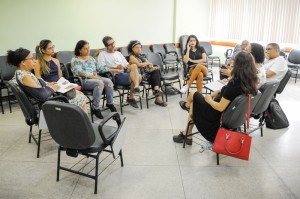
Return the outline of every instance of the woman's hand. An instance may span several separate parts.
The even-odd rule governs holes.
[[[227,69],[220,69],[221,74],[224,75],[228,76],[229,78],[231,75],[231,70]]]
[[[211,95],[211,98],[214,99],[220,92],[220,90],[218,90],[214,91]]]
[[[53,85],[57,83],[55,82],[47,82],[47,85],[51,87]]]
[[[211,100],[212,102],[212,96],[210,95],[206,95],[205,98],[205,100],[208,104]]]
[[[187,52],[190,51],[191,47],[191,45],[189,43],[187,46]]]
[[[60,86],[56,84],[53,85],[49,87],[56,92],[56,91],[60,89]]]

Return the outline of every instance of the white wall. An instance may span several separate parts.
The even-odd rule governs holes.
[[[177,0],[176,15],[176,37],[178,42],[180,35],[188,35],[193,34],[197,36],[199,40],[203,41],[207,41],[209,40],[208,36],[209,28],[209,22],[210,4],[210,0]]]
[[[33,50],[40,40],[44,39],[48,39],[52,40],[56,47],[55,51],[66,50],[73,50],[77,41],[81,39],[89,40],[91,48],[99,48],[103,47],[102,38],[107,35],[113,36],[119,46],[124,46],[128,44],[130,40],[137,39],[145,44],[160,43],[168,43],[173,42],[173,36],[174,0],[76,0],[53,0],[49,1],[37,0],[0,0],[0,22],[1,26],[0,37],[0,55],[4,55],[8,49],[15,49],[19,47],[24,47]]]

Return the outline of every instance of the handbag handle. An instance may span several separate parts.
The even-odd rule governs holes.
[[[244,142],[244,137],[242,137],[240,138],[241,146],[239,150],[240,151],[235,152],[231,152],[228,148],[227,145],[229,144],[227,144],[230,137],[231,136],[227,133],[226,132],[226,137],[225,148],[228,153],[234,155],[238,154],[242,151]]]

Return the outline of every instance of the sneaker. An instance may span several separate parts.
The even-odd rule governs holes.
[[[212,150],[213,144],[212,142],[208,141],[206,142],[204,143],[206,144],[201,144],[201,146],[200,144],[201,148],[199,152],[201,153],[207,150]]]
[[[189,111],[189,110],[186,106],[186,102],[184,101],[180,101],[179,103],[180,107],[184,110]]]
[[[134,99],[129,99],[128,97],[127,102],[128,104],[135,108],[139,108],[139,107],[135,99],[133,98]]]
[[[163,92],[159,90],[155,90],[154,89],[153,94],[155,97],[162,96],[163,94]]]
[[[189,87],[190,86],[186,85],[184,86],[180,89],[180,93],[184,94],[188,91]]]
[[[137,88],[134,88],[133,93],[135,94],[139,94],[140,92],[140,91],[139,87],[135,87]]]
[[[173,141],[176,143],[183,143],[185,139],[186,136],[182,134],[182,131],[179,135],[175,136],[173,136]],[[186,141],[186,145],[192,145],[192,139],[187,139]]]
[[[112,104],[106,104],[106,108],[107,106],[109,108],[111,112],[117,112],[117,111],[114,105]]]
[[[97,118],[102,119],[104,118],[101,113],[100,109],[93,109],[92,107],[92,112]]]

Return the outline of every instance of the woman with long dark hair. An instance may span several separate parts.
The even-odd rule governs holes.
[[[210,95],[203,96],[200,92],[192,92],[189,94],[187,102],[180,101],[180,105],[182,109],[189,111],[189,116],[188,121],[189,123],[192,119],[198,130],[203,136],[207,140],[210,142],[214,142],[220,123],[220,117],[222,113],[230,104],[236,97],[243,94],[246,95],[250,94],[255,96],[257,93],[257,85],[258,83],[257,70],[255,66],[253,57],[250,53],[246,52],[239,52],[235,58],[234,63],[234,67],[231,73],[231,79],[226,86],[221,89],[214,92]],[[173,137],[174,142],[178,143],[182,143],[187,135],[188,136],[186,144],[191,145],[192,143],[192,138],[188,135],[192,132],[193,125],[190,125],[190,127],[187,131],[183,131],[178,135]]]
[[[186,93],[188,89],[192,84],[196,79],[196,81],[197,91],[201,93],[202,93],[203,81],[203,77],[207,75],[208,71],[207,67],[204,66],[203,63],[207,62],[207,56],[204,48],[199,45],[199,41],[195,35],[190,35],[187,40],[186,47],[185,52],[184,50],[183,62],[186,64],[188,72],[189,72],[190,76],[189,80],[188,80],[186,85],[182,87],[183,88],[179,91],[182,93]]]
[[[149,62],[145,56],[141,54],[142,50],[142,46],[140,42],[136,40],[132,40],[128,45],[129,59],[129,63],[132,64],[136,64],[139,69],[139,72],[144,76],[148,76],[149,78],[148,79],[150,83],[151,87],[153,91],[153,95],[155,96],[155,104],[164,107],[168,106],[167,105],[167,103],[163,101],[161,97],[163,93],[162,94],[161,87],[161,77],[160,70],[157,66],[153,66],[153,64]]]

